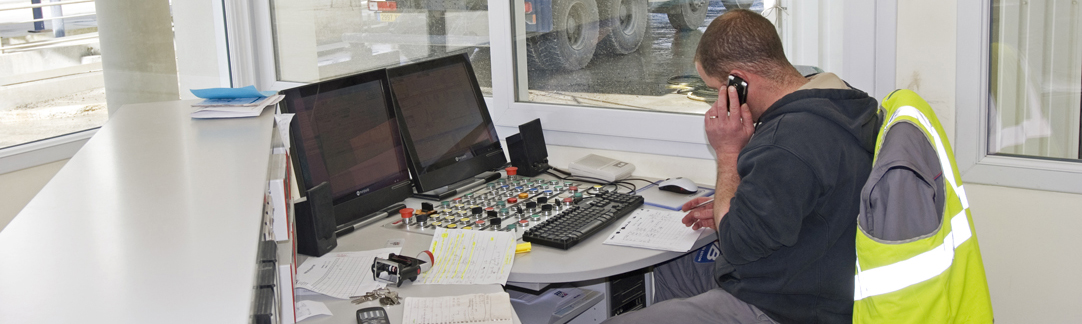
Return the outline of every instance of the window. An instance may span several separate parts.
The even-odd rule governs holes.
[[[484,93],[491,96],[488,9],[487,0],[449,1],[401,0],[333,0],[325,1],[289,0],[272,0],[271,4],[276,71],[276,81],[307,83],[451,54],[466,53],[470,58]]]
[[[1082,163],[1078,162],[1080,93],[1082,89],[1080,73],[1082,60],[1080,46],[1079,4],[1069,1],[992,1],[963,0],[958,2],[956,113],[958,117],[955,142],[956,158],[965,181],[996,185],[1082,194]]]
[[[243,49],[231,50],[231,65],[244,65],[244,60],[254,61],[256,85],[262,89],[276,90],[360,71],[406,63],[447,53],[469,53],[500,137],[516,133],[518,125],[542,117],[548,144],[713,159],[701,127],[703,113],[709,105],[668,84],[696,74],[691,57],[705,25],[730,3],[766,11],[769,18],[779,21],[784,43],[793,62],[835,72],[859,88],[872,92],[880,70],[875,60],[875,42],[864,41],[877,37],[876,19],[879,2],[798,1],[784,0],[619,0],[609,0],[597,9],[597,0],[434,1],[430,0],[276,0],[254,3],[250,13],[227,11],[226,21],[237,22],[252,18],[254,58],[239,54]],[[595,47],[583,66],[564,66],[562,61],[527,55],[529,50],[551,53],[552,27],[537,28],[536,24],[550,24],[552,9],[577,7],[574,15],[558,16],[563,25],[579,29],[583,20],[588,35],[562,33],[562,42]],[[619,40],[604,40],[619,23],[618,31],[643,39],[636,49]],[[594,18],[593,10],[605,10],[613,19]],[[843,48],[842,40],[849,37],[862,39]],[[702,15],[694,27],[688,25],[691,14]],[[230,36],[231,49],[244,39]],[[609,74],[593,76],[591,71],[600,69]],[[893,83],[893,73],[882,76]],[[605,44],[596,52],[596,41]],[[274,53],[272,58],[260,57],[266,53]]]
[[[1080,115],[1082,108],[1082,18],[1079,6],[1076,1],[1021,1],[993,0],[991,24],[989,106],[990,126],[988,142],[988,153],[1064,159],[1080,159],[1079,143]]]
[[[37,5],[27,1],[16,4],[11,1],[0,6],[0,99],[0,149],[102,126],[108,117],[105,95],[94,2],[62,5],[49,5],[49,0]]]

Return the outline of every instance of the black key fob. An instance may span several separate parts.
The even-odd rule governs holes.
[[[359,309],[356,314],[358,324],[390,324],[386,311],[383,307],[369,307],[367,308]]]

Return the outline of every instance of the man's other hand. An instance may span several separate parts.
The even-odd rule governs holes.
[[[738,96],[735,87],[728,86],[724,92],[719,92],[718,99],[705,114],[705,128],[709,142],[718,154],[728,154],[737,155],[748,142],[754,130],[751,114],[747,104],[738,105]]]
[[[690,226],[694,230],[705,227],[715,229],[715,223],[713,214],[714,210],[714,204],[712,203],[696,208],[693,208],[696,206],[711,199],[707,197],[698,197],[682,205],[681,210],[684,211],[691,211],[683,217],[682,222],[685,226]]]

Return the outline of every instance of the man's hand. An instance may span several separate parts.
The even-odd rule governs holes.
[[[737,155],[748,142],[754,131],[751,113],[747,104],[738,105],[738,96],[735,87],[727,86],[725,92],[719,92],[719,98],[705,114],[705,128],[709,142],[718,155],[727,154]],[[728,95],[728,101],[724,96]]]
[[[707,197],[698,197],[684,204],[681,209],[683,211],[691,211],[683,217],[682,222],[685,226],[691,226],[694,231],[704,227],[715,229],[714,212],[714,204],[712,203],[697,208],[693,208],[696,206],[711,199]]]

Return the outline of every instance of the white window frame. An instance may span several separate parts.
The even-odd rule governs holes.
[[[702,127],[690,127],[701,125],[703,116],[699,115],[611,109],[516,101],[516,79],[521,77],[515,70],[512,32],[523,28],[512,28],[512,6],[522,6],[521,1],[493,1],[489,2],[489,16],[493,96],[486,101],[500,138],[517,133],[517,125],[542,117],[547,144],[709,159],[714,158]],[[844,5],[843,61],[844,77],[855,87],[869,91],[874,96],[884,95],[893,89],[896,0],[871,2],[860,0],[822,0],[833,5]],[[252,66],[248,70],[234,68],[232,72],[246,74],[242,76],[234,75],[233,80],[252,79],[261,90],[280,90],[301,84],[276,80],[273,40],[270,13],[270,0],[252,1],[247,15],[243,15],[240,6],[225,6],[230,33],[244,29],[235,27],[247,21],[251,26],[252,38],[229,37],[231,65]],[[254,50],[243,50],[244,46],[251,46]],[[245,45],[238,42],[251,42]]]
[[[989,127],[990,37],[991,5],[989,1],[971,0],[960,0],[957,4],[956,110],[955,158],[964,182],[1020,188],[1082,194],[1082,163],[990,154],[988,148]]]

